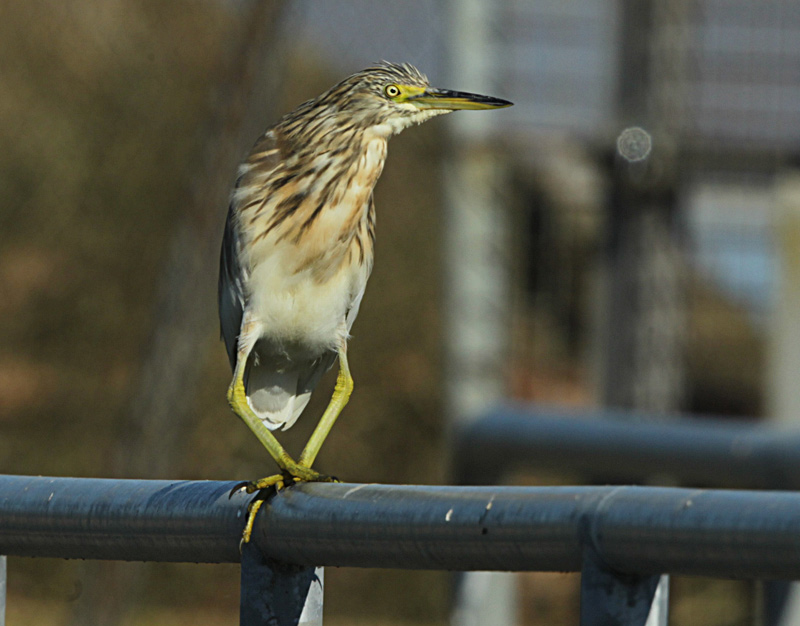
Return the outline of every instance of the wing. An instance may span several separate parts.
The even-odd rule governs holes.
[[[369,204],[367,218],[367,223],[365,231],[359,231],[356,236],[358,240],[358,246],[361,252],[361,263],[362,271],[360,283],[356,293],[354,295],[346,315],[346,328],[349,333],[358,314],[361,302],[363,298],[368,280],[372,271],[374,256],[375,230],[375,219],[376,213],[373,193],[368,200]]]
[[[236,361],[237,344],[246,300],[244,286],[246,279],[245,271],[240,262],[240,245],[235,218],[234,208],[231,203],[228,212],[223,236],[220,260],[220,269],[218,283],[218,301],[221,337],[224,341],[232,369],[235,367]]]
[[[274,132],[269,130],[257,141],[248,158],[239,168],[239,173],[228,210],[222,242],[218,286],[218,301],[221,336],[225,344],[232,368],[235,367],[238,338],[243,314],[247,301],[247,284],[249,277],[249,269],[242,264],[242,242],[239,232],[238,215],[241,208],[263,199],[269,177],[281,161],[280,154]]]

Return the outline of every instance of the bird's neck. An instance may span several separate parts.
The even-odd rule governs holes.
[[[376,117],[373,124],[367,120],[354,118],[351,114],[332,108],[326,108],[320,110],[313,116],[299,123],[296,118],[286,118],[276,126],[276,132],[283,139],[284,158],[290,154],[306,162],[310,156],[333,152],[338,157],[352,158],[367,151],[375,141],[387,141],[391,135],[396,134],[399,130],[387,123],[380,122]]]

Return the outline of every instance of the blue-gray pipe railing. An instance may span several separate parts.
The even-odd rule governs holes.
[[[505,406],[497,408],[464,427],[455,435],[455,471],[457,481],[463,484],[484,484],[496,482],[503,473],[515,469],[551,469],[575,472],[604,481],[637,482],[665,474],[680,483],[713,487],[800,490],[800,431],[771,427],[752,421],[736,421],[724,418],[663,416],[609,409],[574,411],[538,406]]]
[[[258,517],[252,543],[268,558],[303,566],[350,566],[453,570],[580,571],[587,551],[610,570],[633,574],[685,573],[718,577],[800,579],[800,493],[727,491],[636,487],[449,487],[331,484],[305,484],[287,489],[270,500]],[[239,562],[239,544],[248,497],[228,494],[235,483],[208,481],[183,482],[2,476],[0,480],[0,553],[9,555],[132,560],[209,562]]]

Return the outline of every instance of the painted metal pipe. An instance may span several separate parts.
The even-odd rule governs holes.
[[[726,578],[800,579],[800,494],[783,492],[718,491],[644,487],[450,487],[330,484],[305,484],[285,489],[261,508],[252,539],[266,558],[302,566],[344,566],[456,570],[545,571],[580,571],[587,550],[611,571],[644,575],[665,573],[702,575]],[[0,554],[73,558],[205,562],[239,562],[239,544],[248,498],[238,493],[227,499],[234,482],[182,482],[1,476],[0,481]]]
[[[725,578],[800,579],[800,493],[724,491],[645,487],[453,487],[328,484],[306,484],[287,490],[263,507],[254,537],[264,553],[277,560],[309,565],[465,570],[543,571],[580,571],[585,552],[590,549],[605,567],[618,572],[646,575],[668,573],[701,575]]]
[[[460,430],[455,440],[456,480],[462,484],[484,484],[497,482],[500,475],[510,470],[535,468],[577,472],[604,481],[634,482],[648,480],[654,476],[667,475],[680,482],[711,487],[730,487],[744,489],[785,489],[800,490],[800,431],[766,427],[759,423],[710,418],[649,416],[621,410],[570,411],[539,406],[504,406],[493,410]]]
[[[245,522],[246,506],[252,497],[237,493],[228,498],[235,482],[139,480],[13,476],[0,476],[0,554],[68,558],[188,562],[240,562],[239,542]]]

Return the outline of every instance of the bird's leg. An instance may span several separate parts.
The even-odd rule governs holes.
[[[273,486],[281,489],[287,480],[313,481],[328,480],[328,478],[312,470],[307,466],[302,466],[293,460],[269,429],[263,423],[250,406],[247,400],[244,382],[244,365],[247,360],[248,354],[242,350],[238,356],[233,378],[228,391],[228,401],[233,411],[242,419],[263,445],[280,468],[281,473],[247,483],[245,487],[248,494]]]
[[[281,469],[281,473],[237,485],[234,491],[243,488],[248,494],[274,487],[279,490],[285,486],[286,482],[305,481],[331,481],[332,479],[306,467],[301,466],[293,460],[274,436],[253,411],[247,401],[244,383],[244,365],[247,361],[248,351],[239,351],[233,378],[227,394],[229,404],[235,413],[243,420],[264,446]],[[243,533],[241,543],[249,543],[256,515],[263,504],[263,493],[248,506],[247,519]]]
[[[231,383],[228,390],[228,401],[232,409],[246,424],[267,450],[280,469],[280,473],[258,480],[249,482],[244,485],[249,494],[275,485],[279,490],[286,482],[307,481],[330,481],[330,478],[299,464],[289,455],[270,430],[254,412],[247,399],[244,379],[246,366],[252,350],[258,338],[260,329],[257,322],[245,311],[240,331],[236,362]]]
[[[227,398],[232,409],[249,427],[279,466],[281,473],[241,484],[236,486],[235,490],[244,488],[247,493],[262,492],[272,487],[280,490],[288,483],[304,481],[317,482],[333,482],[337,479],[313,471],[310,466],[317,454],[321,445],[339,413],[346,403],[352,389],[352,383],[344,349],[339,354],[341,363],[339,377],[333,399],[320,421],[304,451],[303,456],[310,459],[307,465],[294,461],[249,405],[244,384],[244,372],[252,346],[241,345],[237,354],[237,359],[232,381],[228,389]],[[263,493],[248,506],[248,515],[241,543],[249,543],[256,515],[263,504]],[[342,367],[346,373],[347,385],[346,394],[343,401],[339,401],[338,408],[333,416],[328,416],[337,397],[343,393],[340,389],[343,378]],[[305,454],[310,449],[312,441],[319,440],[313,453]],[[323,422],[328,424],[322,433]]]
[[[286,470],[290,465],[295,464],[293,460],[271,432],[264,425],[248,404],[244,382],[244,370],[249,355],[249,351],[240,350],[237,356],[237,360],[232,381],[228,389],[227,398],[232,409],[247,425],[267,450],[281,470]],[[270,477],[276,479],[268,485],[264,484],[262,488],[281,482],[282,474]],[[248,490],[251,494],[255,490]]]
[[[300,466],[310,468],[339,415],[348,402],[354,386],[348,363],[345,343],[340,348],[338,353],[339,363],[339,371],[335,388],[331,400],[306,445],[298,461]]]

